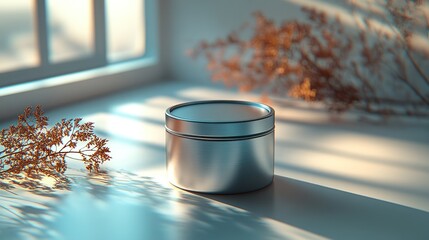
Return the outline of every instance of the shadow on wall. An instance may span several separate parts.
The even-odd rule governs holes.
[[[221,1],[210,3],[196,3],[192,0],[179,3],[169,2],[168,23],[166,36],[169,40],[170,67],[174,76],[184,80],[207,81],[210,77],[226,84],[237,86],[242,89],[261,89],[267,94],[286,96],[293,86],[303,85],[301,80],[308,78],[314,91],[306,97],[314,96],[318,100],[324,99],[329,108],[343,110],[351,107],[380,114],[398,114],[423,116],[427,115],[428,105],[426,98],[429,88],[427,80],[414,65],[412,60],[407,60],[405,50],[420,49],[414,53],[418,63],[423,71],[427,64],[424,57],[419,55],[429,46],[426,30],[413,32],[416,38],[412,46],[407,47],[399,42],[383,40],[381,35],[386,34],[386,39],[403,38],[392,34],[400,31],[402,23],[394,24],[395,20],[387,21],[391,16],[387,14],[381,3],[386,1],[350,1],[318,0],[300,1],[294,0],[272,1],[268,4],[251,0]],[[293,50],[282,52],[283,47],[276,43],[257,45],[266,47],[251,47],[250,40],[262,43],[268,34],[275,40],[278,29],[266,34],[263,29],[273,29],[267,24],[263,25],[260,38],[250,38],[248,32],[236,30],[251,19],[251,13],[259,10],[275,21],[289,20],[291,29],[295,19],[305,23],[316,16],[305,18],[306,14],[298,10],[302,6],[309,6],[320,11],[326,11],[328,19],[334,19],[335,15],[340,15],[343,21],[345,30],[338,30],[342,34],[328,34],[337,30],[329,24],[314,24],[314,34],[312,43],[297,45],[295,49],[304,49],[301,54]],[[186,53],[200,52],[194,56],[204,56],[196,62],[186,57]],[[265,57],[251,56],[253,52],[265,51],[274,53]],[[247,41],[240,41],[234,36],[236,32],[241,33]],[[391,60],[400,55],[401,64]],[[368,55],[375,55],[370,59],[377,59],[368,64]],[[402,65],[404,71],[390,67]],[[274,63],[267,67],[262,67],[264,62]],[[311,56],[306,60],[298,56],[306,55]],[[295,69],[297,65],[301,71],[284,69]],[[218,18],[218,13],[222,11],[222,18]],[[224,32],[237,31],[230,35]],[[319,50],[312,51],[310,45]],[[296,72],[306,72],[302,76]],[[287,61],[294,64],[281,64]],[[306,94],[300,92],[302,99]],[[296,98],[301,96],[295,91]],[[289,34],[279,34],[280,37]],[[287,56],[285,61],[282,56]]]

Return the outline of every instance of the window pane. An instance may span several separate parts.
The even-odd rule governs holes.
[[[94,40],[92,24],[93,26],[93,10],[91,1],[87,0],[48,0],[47,3],[49,41],[49,58],[51,62],[58,62],[85,57],[93,53],[93,38]]]
[[[137,57],[143,55],[145,48],[145,35],[144,12],[144,0],[124,0],[120,1],[116,0],[107,0],[106,5],[107,35],[108,59],[111,61],[117,61]]]
[[[12,1],[0,1],[0,72],[15,70],[26,67],[33,67],[39,65],[39,57],[37,49],[37,44],[34,20],[35,18],[34,13],[35,3],[31,0],[14,0]]]

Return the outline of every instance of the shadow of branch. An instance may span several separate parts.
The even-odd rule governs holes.
[[[119,172],[107,172],[100,175],[86,175],[78,174],[71,176],[71,190],[57,191],[15,191],[15,195],[0,191],[0,202],[11,211],[0,215],[0,234],[8,239],[26,239],[31,237],[37,239],[55,239],[59,237],[66,239],[92,239],[96,236],[105,239],[171,239],[172,235],[185,239],[217,239],[221,238],[232,239],[240,238],[249,239],[279,239],[278,235],[257,216],[251,213],[227,206],[221,205],[202,197],[173,188],[169,185],[165,186],[153,178],[143,177],[131,173]]]

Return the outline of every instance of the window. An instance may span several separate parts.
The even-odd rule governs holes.
[[[146,48],[149,40],[146,36],[146,22],[147,16],[152,14],[145,9],[148,1],[140,0],[48,0],[16,0],[12,1],[0,1],[0,87],[31,81],[104,66],[114,63],[142,58],[150,53]]]

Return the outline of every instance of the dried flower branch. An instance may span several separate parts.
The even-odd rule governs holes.
[[[429,52],[417,50],[413,43],[413,34],[429,30],[429,20],[428,13],[420,10],[423,1],[396,1],[390,0],[385,2],[385,22],[395,30],[389,34],[375,27],[370,20],[364,18],[364,27],[357,31],[348,31],[339,17],[331,18],[325,12],[303,6],[302,10],[307,16],[309,21],[285,21],[278,25],[259,12],[255,13],[255,22],[251,37],[245,38],[240,37],[240,32],[233,32],[225,38],[210,42],[203,41],[189,53],[191,57],[205,56],[208,61],[207,66],[214,81],[221,81],[227,86],[235,86],[242,91],[262,90],[262,95],[290,96],[308,101],[321,101],[332,111],[341,112],[353,108],[384,115],[395,114],[425,116],[429,115],[429,74],[427,66],[429,57]],[[410,26],[423,26],[421,30]],[[419,16],[424,21],[417,21]],[[398,2],[406,2],[398,6]]]
[[[19,115],[17,125],[13,125],[6,129],[2,129],[0,133],[0,179],[14,178],[17,179],[40,179],[44,176],[51,177],[58,181],[66,179],[64,174],[67,168],[66,158],[82,161],[89,172],[98,172],[100,165],[111,158],[108,154],[110,151],[106,145],[108,140],[100,138],[94,134],[94,124],[91,122],[85,123],[81,123],[82,118],[71,119],[67,120],[63,119],[50,128],[48,126],[48,118],[44,116],[41,107],[37,106],[34,110],[30,107],[26,108],[23,114]]]

